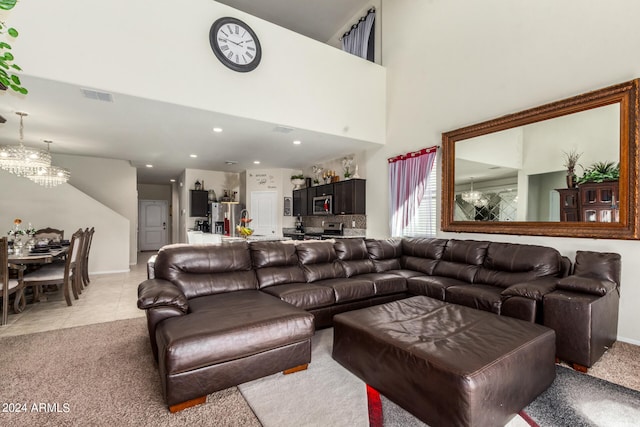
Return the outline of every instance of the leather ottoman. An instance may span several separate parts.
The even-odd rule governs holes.
[[[505,424],[550,385],[555,377],[555,334],[553,330],[540,325],[467,307],[451,304],[423,296],[411,298],[378,306],[336,315],[334,319],[334,335],[333,358],[382,394],[431,426],[496,426]]]

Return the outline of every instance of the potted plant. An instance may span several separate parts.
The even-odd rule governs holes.
[[[305,182],[305,178],[303,174],[298,174],[296,175],[292,175],[291,177],[291,181],[293,185],[294,183],[294,190],[297,190],[301,188],[301,187]]]
[[[595,162],[585,170],[583,176],[577,180],[578,185],[589,182],[600,183],[606,181],[615,181],[619,179],[620,169],[619,163],[600,161],[599,162]]]
[[[5,90],[9,87],[16,92],[24,95],[28,93],[27,89],[23,87],[19,76],[13,73],[15,71],[22,71],[21,67],[14,63],[14,56],[10,51],[12,48],[10,44],[2,40],[3,38],[7,40],[15,39],[19,34],[15,28],[7,26],[5,22],[0,21],[0,90]],[[0,10],[11,10],[16,4],[16,0],[0,0]]]
[[[562,151],[565,159],[563,165],[567,170],[566,182],[568,188],[573,188],[577,185],[577,181],[575,172],[575,168],[578,163],[577,163],[582,154],[574,149],[568,152]]]

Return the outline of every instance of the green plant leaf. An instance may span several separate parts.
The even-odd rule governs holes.
[[[22,87],[17,90],[17,92],[18,92],[25,95],[29,92],[28,91],[26,88]]]
[[[10,80],[4,76],[2,75],[0,75],[0,83],[5,84],[3,85],[8,86],[10,84]]]
[[[7,30],[7,32],[10,36],[14,38],[18,37],[19,33],[16,29],[12,27]]]
[[[17,85],[21,85],[21,83],[20,78],[16,75],[11,75],[11,80]]]
[[[10,68],[9,65],[7,65],[3,59],[0,59],[0,67],[2,67],[6,69],[9,69]]]
[[[11,49],[11,47],[8,43],[4,42],[0,42],[0,48],[5,49]]]
[[[5,52],[4,57],[5,60],[8,61],[12,61],[14,58],[13,54],[12,54],[9,52]]]
[[[0,0],[0,9],[5,10],[9,10],[15,7],[17,0]]]
[[[16,64],[12,64],[11,67],[12,68],[19,71],[22,71],[21,67]]]

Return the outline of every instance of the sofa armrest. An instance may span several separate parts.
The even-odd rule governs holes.
[[[610,280],[586,276],[575,275],[571,275],[558,280],[557,285],[558,289],[587,293],[599,296],[603,296],[615,289],[617,287],[616,283]]]
[[[188,309],[188,301],[180,289],[168,281],[159,279],[148,279],[141,283],[138,288],[138,299],[137,304],[138,308],[146,310],[148,309],[162,307],[171,307],[176,309],[183,313],[187,313]]]
[[[531,281],[518,283],[510,286],[502,291],[501,295],[506,296],[519,296],[538,301],[542,301],[543,296],[555,290],[559,278],[553,276],[536,279]]]

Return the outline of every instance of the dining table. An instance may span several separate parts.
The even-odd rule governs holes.
[[[18,266],[21,266],[21,269],[38,268],[37,265],[42,265],[49,264],[59,259],[63,259],[67,255],[69,250],[69,245],[50,248],[46,251],[42,250],[31,251],[25,247],[21,251],[8,254],[8,263]],[[39,302],[41,290],[39,286],[35,286],[33,289],[33,295],[32,302]]]
[[[52,263],[54,260],[63,258],[68,253],[69,247],[67,246],[61,246],[63,247],[52,248],[46,251],[42,251],[32,252],[27,249],[24,249],[19,252],[10,253],[8,256],[8,262],[14,264],[21,265],[44,264]]]

